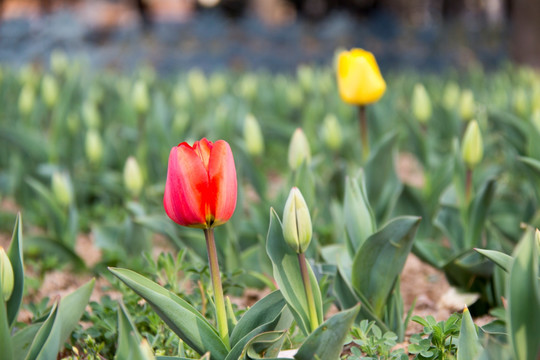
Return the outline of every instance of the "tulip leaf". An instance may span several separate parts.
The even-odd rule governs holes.
[[[474,250],[486,257],[492,261],[506,272],[509,272],[511,268],[513,260],[512,257],[504,253],[498,251],[485,249],[476,249]]]
[[[118,344],[115,359],[123,359],[146,360],[145,353],[144,355],[141,351],[140,345],[142,341],[142,337],[137,330],[127,310],[122,302],[119,302],[118,307]]]
[[[313,333],[309,335],[299,349],[297,353],[294,357],[297,360],[310,360],[314,359],[337,360],[342,352],[344,341],[360,309],[360,304],[354,307],[336,314],[319,326]]]
[[[480,245],[481,241],[481,237],[484,227],[485,222],[495,191],[495,180],[490,178],[482,187],[471,203],[468,210],[468,222],[465,234],[465,249],[470,249]]]
[[[304,285],[300,271],[298,256],[284,240],[281,222],[274,209],[271,209],[270,222],[267,238],[267,252],[273,264],[273,273],[280,290],[288,304],[300,329],[307,335],[310,331],[310,322],[308,304]],[[308,262],[307,267],[310,279],[311,289],[313,295],[319,324],[323,320],[322,299],[317,280]]]
[[[52,310],[51,314],[37,333],[31,346],[27,359],[36,359],[41,360],[52,359],[56,359],[56,355],[61,349],[64,343],[78,323],[88,302],[93,289],[95,280],[93,279],[60,300],[57,307]]]
[[[275,359],[286,336],[286,331],[272,331],[259,334],[251,339],[246,345],[241,355],[241,356],[236,359],[242,360],[271,359]]]
[[[147,279],[143,276],[136,273],[130,270],[118,268],[108,268],[111,272],[135,292],[147,301],[166,324],[184,341],[199,354],[203,354],[209,351],[212,355],[212,359],[224,359],[227,355],[228,351],[225,345],[220,338],[215,328],[191,305],[172,292]]]
[[[345,189],[344,208],[345,225],[348,242],[352,255],[359,249],[367,238],[375,232],[376,228],[376,224],[375,219],[367,198],[365,186],[365,176],[362,170],[359,175],[358,179],[347,177]]]
[[[12,343],[13,353],[18,354],[19,358],[23,359],[25,358],[36,335],[44,323],[40,322],[25,327],[13,335],[12,339]]]
[[[22,301],[24,286],[24,276],[23,253],[23,244],[22,219],[20,212],[17,216],[10,245],[7,254],[10,260],[13,269],[14,281],[14,287],[11,296],[6,305],[7,309],[7,313],[8,325],[11,326],[16,319]]]
[[[515,250],[514,255],[514,259],[509,276],[508,283],[508,321],[507,325],[516,360],[534,360],[538,358],[540,347],[540,343],[538,335],[540,332],[540,291],[538,279],[538,248],[535,236],[531,231],[527,231]]]
[[[382,223],[389,217],[398,199],[401,192],[402,185],[395,172],[395,148],[397,137],[397,133],[391,133],[383,138],[379,144],[372,151],[365,167],[366,181],[366,188],[369,201],[373,209],[377,222]]]
[[[460,333],[458,343],[457,360],[473,360],[478,358],[483,350],[479,340],[477,331],[469,310],[466,308],[464,309],[462,318],[461,323]]]
[[[369,237],[358,251],[353,261],[352,274],[352,286],[357,293],[366,299],[377,317],[382,318],[384,313],[384,308],[413,245],[414,237],[421,219],[417,217],[400,217],[393,220],[376,233]]]

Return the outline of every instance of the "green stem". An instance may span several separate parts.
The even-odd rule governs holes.
[[[209,229],[204,229],[208,254],[215,303],[216,309],[216,314],[218,330],[220,337],[227,348],[230,349],[227,319],[220,273],[219,268],[217,253],[214,237],[214,232],[213,227]]]
[[[370,151],[368,135],[368,128],[367,123],[366,108],[364,105],[360,105],[358,115],[359,113],[359,121],[360,131],[362,146],[362,154],[364,163],[367,159],[369,155]]]
[[[466,173],[465,192],[465,198],[466,206],[468,206],[470,202],[472,193],[472,180],[473,170],[469,168],[467,168]]]
[[[310,319],[311,332],[318,328],[319,324],[317,312],[315,304],[308,271],[305,257],[304,253],[299,253],[298,257],[302,279],[304,284],[305,291],[307,299]]]

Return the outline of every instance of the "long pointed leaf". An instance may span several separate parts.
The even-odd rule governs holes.
[[[142,340],[141,336],[137,330],[128,312],[125,308],[124,304],[121,301],[118,305],[118,344],[115,356],[116,360],[126,359],[139,360],[146,360],[144,354],[141,353],[140,345]]]
[[[460,333],[459,337],[458,344],[457,360],[474,360],[478,358],[483,350],[478,338],[478,334],[470,313],[467,307],[464,309],[462,319]]]
[[[14,284],[13,291],[9,300],[7,303],[7,309],[8,325],[11,326],[16,319],[22,300],[24,288],[24,275],[23,252],[22,218],[20,212],[17,216],[10,245],[7,254],[10,260],[13,269],[14,279]]]
[[[350,249],[353,254],[359,249],[366,239],[374,233],[376,229],[376,224],[375,219],[367,198],[365,186],[365,177],[363,172],[361,172],[358,179],[347,177],[345,188],[344,208],[345,226]]]
[[[227,355],[228,351],[225,345],[220,338],[215,328],[191,305],[173,293],[140,275],[130,270],[117,268],[108,268],[112,273],[140,296],[145,299],[168,326],[183,340],[199,354],[203,354],[207,352],[211,352],[211,358],[217,360],[225,359]]]
[[[497,265],[505,271],[509,272],[511,268],[513,260],[511,256],[501,252],[493,250],[481,249],[476,249],[474,250],[486,257]]]
[[[491,179],[484,184],[472,202],[469,208],[468,218],[468,222],[465,235],[465,239],[466,249],[468,249],[479,246],[481,242],[481,236],[484,228],[484,224],[495,192],[495,180]]]

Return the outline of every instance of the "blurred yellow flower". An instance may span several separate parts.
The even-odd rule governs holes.
[[[361,49],[353,49],[350,51],[344,51],[339,54],[337,65],[337,75],[339,92],[342,98],[346,103],[358,105],[366,105],[378,101],[383,95],[386,89],[386,84],[380,72],[375,58],[372,53]]]

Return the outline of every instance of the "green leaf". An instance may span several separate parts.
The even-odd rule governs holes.
[[[118,344],[115,359],[123,359],[146,360],[145,355],[141,352],[140,345],[142,341],[142,337],[137,330],[123,303],[119,301],[118,308]]]
[[[24,275],[23,252],[22,218],[20,212],[17,216],[10,245],[7,254],[10,260],[13,269],[14,279],[14,285],[12,294],[6,305],[7,307],[7,312],[8,326],[12,325],[16,319],[22,301],[24,286]]]
[[[368,238],[357,253],[353,261],[352,276],[352,287],[360,294],[365,297],[373,309],[376,316],[382,318],[388,298],[393,289],[397,279],[402,270],[413,243],[415,234],[421,219],[417,217],[400,217],[393,220],[379,231]]]
[[[540,172],[540,161],[537,160],[533,158],[527,157],[518,157],[518,160],[522,162],[538,172],[539,174]]]
[[[8,322],[8,318],[6,310],[5,302],[3,300],[1,276],[0,279],[0,348],[2,352],[2,359],[10,360],[13,359],[12,344],[10,328]]]
[[[465,234],[465,242],[466,250],[480,245],[482,233],[484,229],[484,225],[495,191],[495,179],[490,179],[482,187],[471,203],[468,210],[468,222]]]
[[[464,309],[462,319],[460,333],[459,337],[458,344],[457,360],[474,360],[478,358],[483,350],[478,338],[477,330],[471,316],[470,311],[466,308]]]
[[[389,217],[401,193],[402,185],[395,172],[394,159],[396,150],[395,147],[397,140],[397,133],[391,133],[384,137],[378,145],[372,151],[365,167],[367,195],[374,212],[376,220],[380,223]]]
[[[365,186],[365,176],[361,170],[358,179],[347,177],[346,179],[344,205],[344,214],[345,226],[350,247],[353,254],[359,249],[366,239],[376,231],[376,222],[367,198]]]
[[[108,268],[111,272],[135,292],[147,301],[161,318],[171,329],[175,333],[200,355],[210,351],[213,359],[222,360],[227,356],[228,351],[225,345],[220,338],[215,328],[191,305],[173,293],[140,275],[130,270],[117,268]]]
[[[493,250],[481,249],[473,249],[476,251],[486,257],[497,265],[505,271],[508,272],[510,271],[512,265],[513,259],[512,257],[504,253],[497,251]]]
[[[299,349],[294,358],[298,360],[311,360],[316,359],[333,360],[338,359],[342,351],[343,345],[347,335],[360,309],[360,304],[350,309],[341,312],[333,316],[316,329],[313,333],[309,335]]]
[[[35,323],[37,324],[32,324],[22,329],[13,335],[12,340],[13,352],[17,354],[19,358],[23,359],[26,357],[32,343],[36,335],[43,324],[44,323]]]
[[[92,292],[95,280],[93,279],[59,301],[58,307],[54,308],[46,322],[38,332],[31,347],[30,354],[38,354],[34,357],[27,357],[27,359],[35,359],[44,360],[49,359],[53,360],[57,358],[57,354],[63,347],[64,343],[80,320]],[[52,322],[52,324],[47,323]]]
[[[273,264],[273,274],[281,292],[290,307],[294,317],[300,328],[306,335],[310,333],[309,309],[305,290],[300,271],[298,256],[284,240],[281,223],[279,218],[274,209],[271,209],[269,230],[267,237],[267,252]],[[323,321],[322,302],[321,295],[317,280],[308,262],[307,267],[310,279],[311,286],[311,290],[313,294],[319,323]]]
[[[254,337],[247,343],[244,350],[238,359],[243,360],[268,359],[274,358],[277,354],[286,335],[286,331],[273,331],[269,332],[265,332]],[[264,356],[269,354],[269,357]]]
[[[26,360],[34,360],[38,358],[39,353],[47,339],[47,338],[52,330],[58,311],[58,304],[59,303],[55,302],[52,307],[47,318],[37,332],[28,351],[26,356]],[[56,358],[57,351],[54,355],[55,359]]]
[[[514,261],[512,265],[508,281],[508,330],[515,356],[517,360],[534,360],[538,358],[540,347],[540,339],[538,335],[540,332],[540,290],[538,282],[538,247],[535,241],[539,234],[537,229],[536,236],[529,230],[516,248],[514,255]]]

